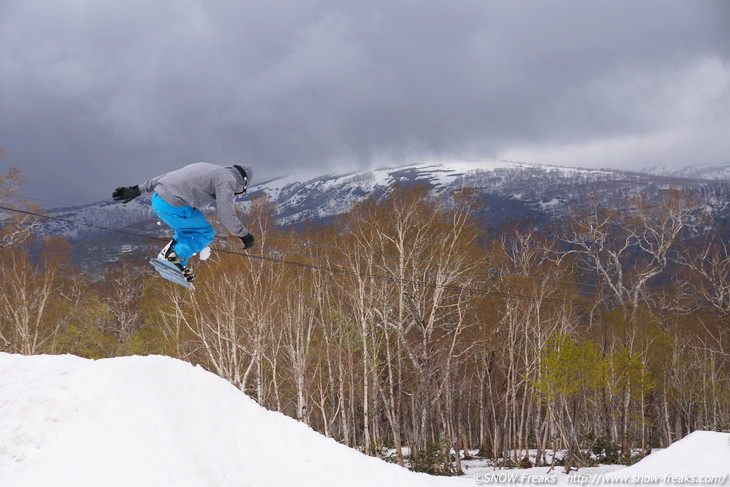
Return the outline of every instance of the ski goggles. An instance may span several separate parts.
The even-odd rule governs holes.
[[[243,190],[239,193],[235,193],[238,194],[242,194],[246,192],[248,187],[248,180],[246,172],[242,167],[238,165],[234,165],[233,167],[237,169],[240,173],[242,175],[243,181]]]

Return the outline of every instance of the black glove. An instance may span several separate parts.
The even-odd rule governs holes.
[[[116,201],[121,201],[125,204],[129,202],[141,194],[140,190],[138,185],[130,187],[122,187],[116,188],[113,194],[113,199]]]
[[[240,237],[242,241],[243,245],[243,249],[246,250],[254,246],[254,242],[255,240],[253,236],[249,233],[244,236]]]

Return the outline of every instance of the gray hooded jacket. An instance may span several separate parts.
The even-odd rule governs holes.
[[[156,192],[164,201],[173,206],[189,206],[197,208],[205,208],[215,202],[218,218],[228,231],[235,235],[242,237],[249,233],[236,214],[234,202],[234,196],[243,192],[244,188],[243,176],[235,167],[225,167],[203,162],[197,162],[156,177],[139,185],[140,193],[147,193]],[[251,167],[247,165],[240,165],[246,173],[249,184],[252,179],[253,172]]]

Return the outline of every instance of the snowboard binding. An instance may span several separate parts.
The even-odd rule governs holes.
[[[183,265],[181,260],[176,253],[174,249],[175,240],[171,240],[160,252],[158,255],[158,259],[164,260],[171,263],[177,267],[186,281],[189,283],[195,282],[196,277],[192,271],[192,267]]]

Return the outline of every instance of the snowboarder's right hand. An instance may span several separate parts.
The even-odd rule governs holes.
[[[249,233],[244,236],[240,237],[242,241],[243,245],[243,250],[246,250],[252,247],[253,247],[255,239],[254,238],[250,233]]]
[[[141,194],[140,190],[138,185],[130,187],[122,187],[116,188],[113,194],[113,199],[116,201],[121,201],[125,204],[129,202]]]

